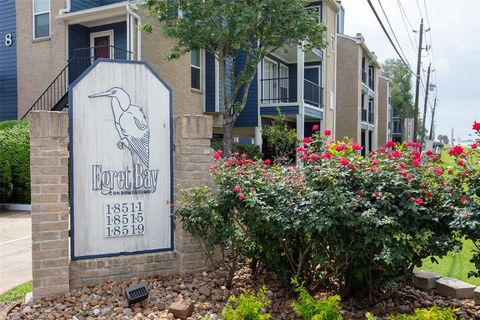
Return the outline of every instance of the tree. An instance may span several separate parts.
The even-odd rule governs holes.
[[[250,86],[256,74],[259,62],[269,53],[283,46],[296,46],[303,43],[303,50],[324,47],[324,38],[325,26],[317,23],[318,12],[305,8],[309,1],[303,0],[162,0],[145,0],[144,7],[148,15],[156,18],[163,22],[163,29],[166,36],[177,40],[176,44],[169,53],[167,59],[175,59],[192,50],[204,49],[214,55],[219,64],[220,95],[223,108],[224,153],[227,157],[231,151],[233,140],[232,132],[235,122],[246,103]],[[246,55],[246,59],[239,59],[241,53]],[[151,32],[153,27],[149,26],[145,30]],[[226,90],[229,83],[230,89]]]
[[[401,123],[404,124],[404,119],[413,117],[413,97],[411,91],[412,90],[411,75],[410,71],[400,59],[391,58],[385,61],[382,66],[382,75],[392,80],[391,91],[391,103],[396,115],[397,113],[401,119]]]

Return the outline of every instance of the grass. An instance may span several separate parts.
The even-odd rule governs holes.
[[[463,247],[461,251],[454,254],[450,253],[442,259],[437,259],[439,263],[432,263],[430,259],[428,258],[423,261],[423,265],[419,269],[426,271],[433,272],[467,282],[480,287],[480,278],[468,277],[469,272],[475,269],[474,265],[469,262],[472,256],[472,250],[475,248],[473,243],[469,240],[465,240],[463,243]]]
[[[24,298],[27,293],[32,291],[32,283],[33,282],[29,281],[14,288],[10,290],[3,294],[0,294],[0,305],[3,305],[13,303],[20,301]]]

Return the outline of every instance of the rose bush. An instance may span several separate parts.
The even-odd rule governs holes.
[[[468,276],[480,277],[480,151],[478,142],[474,142],[469,148],[457,145],[450,149],[449,153],[454,159],[456,165],[448,168],[451,178],[450,185],[455,186],[456,198],[461,200],[455,203],[456,213],[451,225],[457,230],[467,239],[472,241],[476,249],[470,262],[474,264],[476,270],[472,270]],[[475,121],[472,128],[474,131],[478,141],[480,141],[480,124]]]
[[[243,241],[237,237],[218,237],[218,241],[210,241],[212,251],[214,246],[227,247],[225,243],[241,242],[250,244],[234,252],[250,259],[253,268],[266,268],[283,277],[286,283],[293,276],[313,287],[320,285],[338,285],[352,292],[369,292],[412,273],[414,267],[421,264],[422,259],[433,256],[441,257],[461,244],[458,233],[459,208],[466,209],[467,190],[458,187],[457,179],[470,177],[470,173],[463,174],[445,169],[439,156],[429,152],[422,154],[418,143],[397,144],[390,142],[364,158],[360,155],[362,147],[350,141],[325,142],[329,132],[317,132],[311,137],[305,138],[297,151],[302,166],[288,167],[250,159],[244,154],[235,153],[225,160],[219,150],[211,167],[216,186],[201,195],[201,206],[190,204],[200,201],[189,199],[189,195],[198,197],[198,189],[189,191],[186,196],[178,205],[177,214],[186,226],[198,220],[198,213],[210,213],[223,224],[237,231],[231,234],[240,234]],[[216,230],[211,223],[208,234],[194,233],[194,237],[211,239],[213,234],[224,231]],[[453,151],[462,154],[458,148]],[[204,215],[203,221],[210,221]]]

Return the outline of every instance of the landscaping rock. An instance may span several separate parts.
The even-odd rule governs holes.
[[[477,287],[474,291],[474,300],[475,304],[480,306],[480,287]]]
[[[187,301],[182,299],[171,304],[168,310],[169,312],[173,314],[175,318],[179,318],[183,320],[185,320],[192,315],[194,307],[193,308],[193,304],[191,301]]]
[[[431,289],[435,288],[435,284],[437,280],[441,278],[441,275],[434,273],[423,271],[415,271],[413,277],[413,284],[415,287],[425,291],[431,290]]]
[[[465,282],[451,278],[444,277],[437,280],[436,283],[436,288],[441,295],[452,297],[459,299],[473,299],[474,295],[475,286]]]

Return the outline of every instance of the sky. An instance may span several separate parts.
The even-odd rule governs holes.
[[[420,22],[422,15],[424,19],[425,30],[431,28],[424,37],[427,43],[422,46],[431,45],[431,51],[423,51],[422,76],[425,84],[428,65],[432,61],[431,83],[436,84],[437,105],[435,117],[435,137],[441,134],[450,136],[453,128],[455,139],[472,139],[472,127],[474,120],[480,123],[480,0],[371,0],[372,3],[394,41],[392,34],[381,8],[380,2],[383,8],[408,62],[412,66],[412,70],[416,71],[418,40],[418,33],[413,33],[412,29],[419,31]],[[398,57],[381,28],[366,0],[342,0],[345,11],[345,34],[353,36],[357,33],[362,33],[368,47],[376,54],[380,64],[388,58]],[[427,114],[427,123],[430,124],[431,112],[436,91],[429,91],[430,102]],[[423,113],[424,99],[424,94],[421,90],[419,108]],[[414,97],[415,84],[412,78],[412,93]],[[401,14],[400,5],[404,8],[405,16]]]

